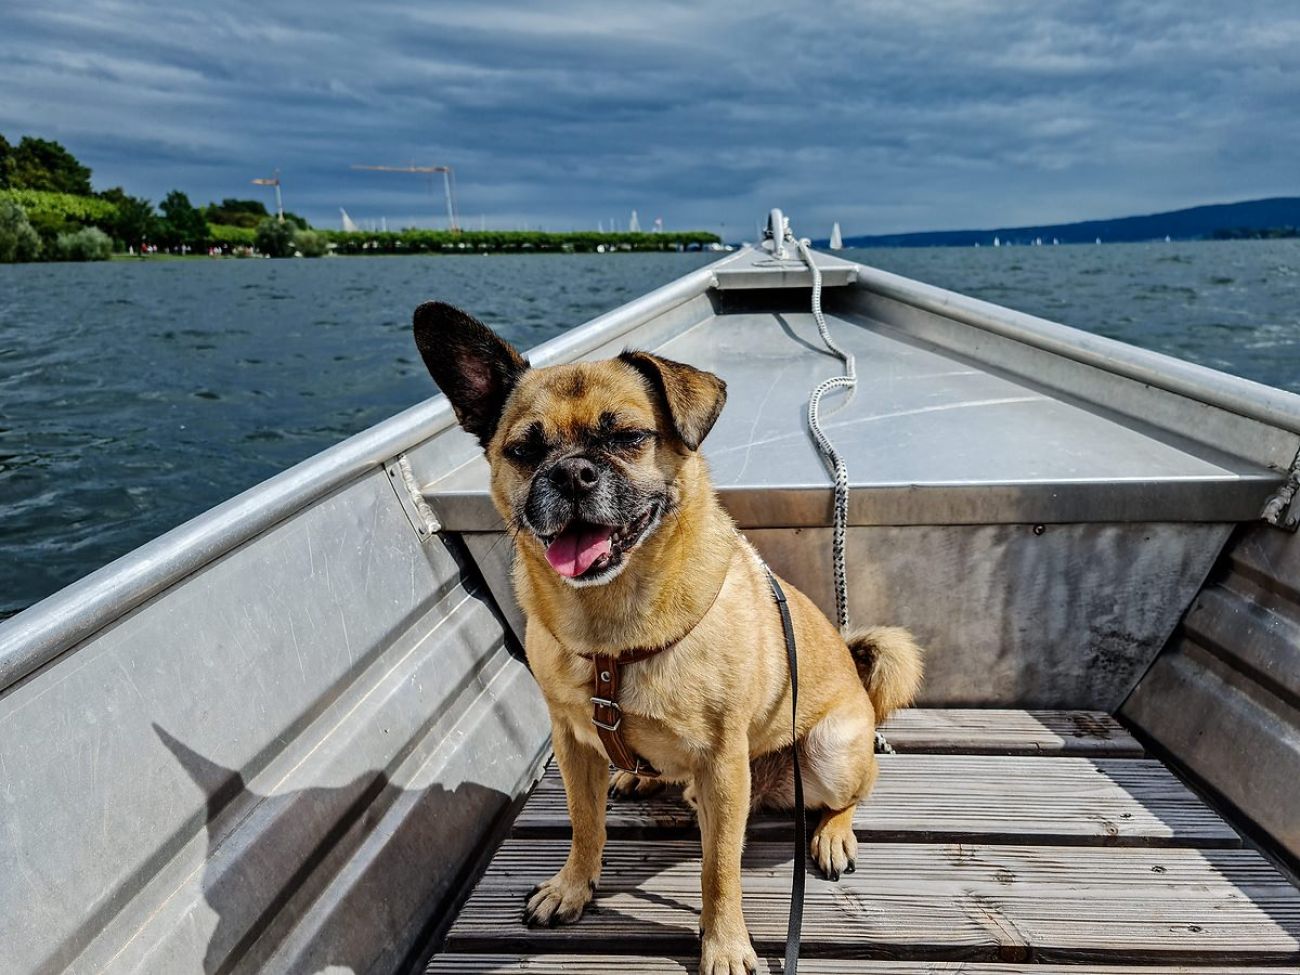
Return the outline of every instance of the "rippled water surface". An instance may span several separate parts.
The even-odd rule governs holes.
[[[426,397],[434,391],[409,339],[410,312],[418,302],[434,296],[466,306],[525,348],[685,273],[712,258],[699,253],[335,259],[319,261],[224,261],[0,266],[0,615],[20,609],[125,552],[284,468]],[[1284,388],[1300,391],[1300,240],[1086,247],[845,251],[853,259]]]

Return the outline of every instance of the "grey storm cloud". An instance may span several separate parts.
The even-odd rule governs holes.
[[[94,168],[98,186],[118,185],[156,200],[176,186],[198,201],[256,194],[248,179],[282,170],[286,205],[327,226],[345,206],[354,217],[433,224],[441,203],[418,178],[351,171],[352,163],[452,163],[467,225],[588,227],[638,210],[644,223],[726,229],[729,237],[751,237],[755,220],[774,204],[786,208],[802,232],[824,236],[835,219],[851,234],[1111,217],[1201,203],[1294,193],[1300,144],[1300,7],[1290,0],[1272,2],[981,0],[612,4],[606,3],[220,3],[47,0],[0,11],[0,134],[56,137]]]

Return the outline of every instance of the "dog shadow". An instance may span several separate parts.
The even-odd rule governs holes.
[[[295,968],[336,973],[410,970],[431,952],[449,928],[462,889],[482,852],[449,842],[450,838],[482,835],[485,817],[500,816],[512,803],[504,792],[468,782],[450,790],[436,783],[419,790],[395,785],[384,770],[368,771],[339,786],[324,786],[267,795],[251,790],[240,772],[211,761],[155,724],[155,732],[207,799],[203,816],[208,845],[201,882],[202,897],[217,918],[201,963],[205,975],[268,971],[278,966],[273,953],[303,920],[321,922],[295,960]],[[382,839],[363,857],[353,857],[382,824]],[[327,916],[307,914],[314,905],[332,899]]]

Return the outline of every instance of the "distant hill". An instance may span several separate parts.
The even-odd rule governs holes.
[[[844,237],[844,247],[971,246],[990,246],[996,236],[1004,244],[1032,244],[1038,237],[1047,245],[1055,238],[1061,243],[1092,243],[1100,238],[1103,243],[1172,239],[1199,239],[1219,237],[1266,236],[1294,236],[1300,225],[1300,197],[1282,197],[1234,203],[1202,206],[1148,215],[1050,225]]]

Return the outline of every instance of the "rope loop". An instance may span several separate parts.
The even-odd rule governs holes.
[[[846,541],[849,494],[848,468],[823,428],[819,417],[822,398],[832,390],[841,389],[852,392],[857,386],[855,358],[836,343],[831,335],[822,308],[822,275],[806,239],[795,239],[787,227],[785,233],[796,245],[801,257],[810,270],[813,280],[811,308],[821,339],[826,348],[843,363],[843,374],[826,379],[815,387],[810,396],[808,408],[808,425],[816,445],[834,480],[834,495],[832,551],[837,623],[842,633],[848,629],[849,621],[845,545]]]

